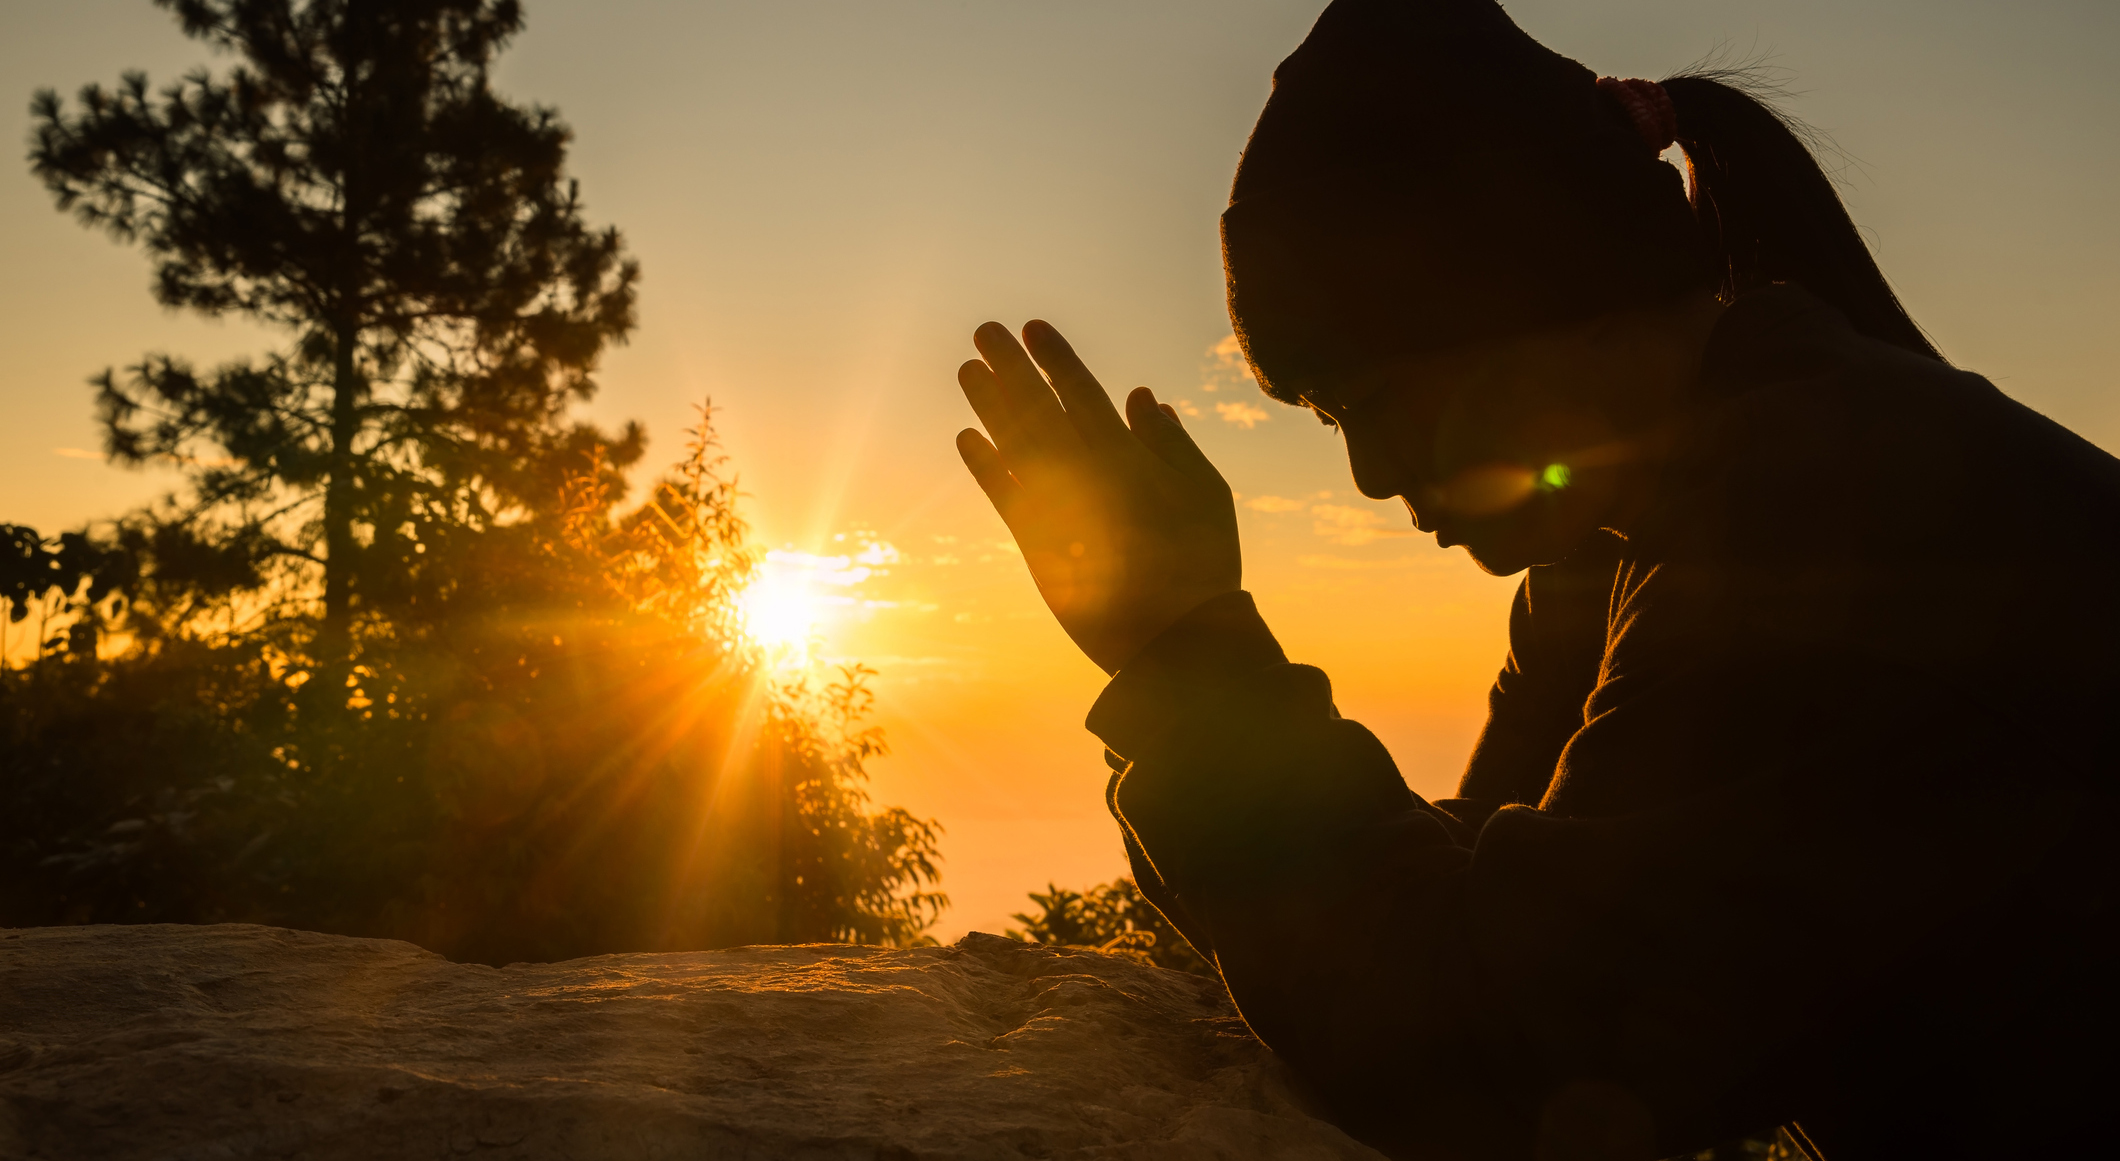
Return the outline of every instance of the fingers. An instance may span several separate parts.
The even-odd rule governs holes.
[[[971,403],[1004,455],[1016,462],[1065,449],[1075,432],[1051,386],[1012,333],[998,323],[989,322],[979,327],[972,338],[985,363],[968,363],[960,368],[959,381]]]
[[[1030,356],[1047,375],[1068,416],[1084,439],[1093,445],[1115,441],[1126,434],[1127,428],[1106,391],[1085,366],[1066,339],[1050,324],[1041,320],[1033,320],[1024,327],[1024,338]]]
[[[1185,475],[1199,479],[1220,481],[1220,474],[1183,428],[1174,409],[1157,401],[1149,387],[1138,387],[1131,392],[1126,401],[1126,413],[1133,435],[1156,456]]]
[[[957,435],[956,445],[961,457],[976,481],[1006,522],[1022,487],[1009,473],[999,452],[979,431],[967,428]]]
[[[959,366],[957,377],[960,387],[982,424],[1001,444],[1024,451],[1016,433],[1020,424],[1014,408],[1009,406],[1005,390],[989,366],[976,358]]]

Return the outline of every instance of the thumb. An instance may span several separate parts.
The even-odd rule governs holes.
[[[1174,409],[1157,401],[1149,387],[1137,387],[1126,399],[1126,415],[1133,434],[1153,454],[1186,476],[1219,482],[1221,478],[1217,470],[1184,429]]]

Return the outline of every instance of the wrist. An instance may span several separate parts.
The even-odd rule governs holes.
[[[1110,643],[1095,660],[1109,676],[1132,666],[1160,640],[1204,609],[1234,594],[1243,594],[1241,588],[1232,584],[1225,587],[1203,590],[1170,600],[1151,613],[1136,618],[1125,633]]]
[[[1132,678],[1189,678],[1241,668],[1251,668],[1280,663],[1287,659],[1258,612],[1253,595],[1233,586],[1201,597],[1161,622],[1155,632],[1146,634],[1113,671],[1124,671]]]
[[[1260,671],[1286,662],[1285,654],[1258,613],[1250,593],[1232,589],[1212,597],[1185,613],[1127,661],[1097,700],[1086,724],[1117,753],[1132,761],[1153,748],[1154,740],[1183,715],[1179,707],[1201,699],[1215,700],[1222,691],[1241,684]]]

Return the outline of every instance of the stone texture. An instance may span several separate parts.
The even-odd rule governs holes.
[[[1308,1113],[1282,1066],[1247,1033],[1216,984],[1099,953],[1032,947],[977,933],[949,948],[759,947],[700,953],[622,955],[500,969],[453,963],[405,943],[232,925],[50,928],[0,932],[0,1158],[612,1158],[1263,1158],[1374,1159],[1379,1156]]]

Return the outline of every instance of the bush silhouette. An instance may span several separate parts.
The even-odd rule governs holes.
[[[1037,907],[1036,913],[1017,913],[1011,916],[1025,927],[1005,931],[1010,938],[1048,944],[1091,947],[1126,955],[1161,967],[1211,976],[1218,974],[1140,893],[1132,878],[1125,877],[1078,892],[1049,884],[1046,893],[1031,892],[1028,896]]]

